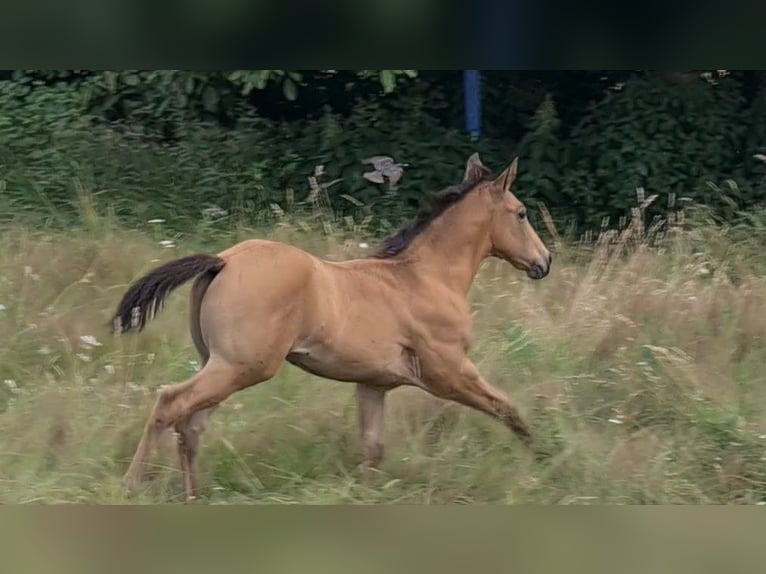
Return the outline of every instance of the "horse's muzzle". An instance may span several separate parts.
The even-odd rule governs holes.
[[[530,267],[527,274],[530,278],[534,280],[538,280],[543,278],[549,274],[552,263],[552,256],[548,253],[547,260],[540,263],[533,263]]]

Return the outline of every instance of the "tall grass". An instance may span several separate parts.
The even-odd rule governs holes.
[[[544,282],[533,282],[496,260],[484,264],[470,295],[475,315],[476,342],[471,354],[486,377],[511,395],[553,457],[536,462],[502,425],[477,412],[433,398],[414,388],[392,392],[386,419],[387,460],[369,485],[362,484],[357,473],[356,412],[352,385],[318,379],[288,365],[271,381],[232,396],[217,412],[200,454],[203,500],[212,503],[593,503],[766,503],[766,279],[757,222],[737,229],[719,225],[698,211],[661,222],[643,222],[641,208],[619,229],[576,240],[549,233],[556,250],[554,271]],[[195,371],[197,358],[187,334],[187,288],[170,298],[167,309],[139,336],[111,337],[104,326],[127,284],[160,261],[205,248],[213,251],[245,237],[268,237],[289,241],[324,257],[347,258],[364,254],[365,226],[333,220],[318,196],[314,219],[276,211],[278,225],[267,232],[241,224],[204,224],[197,233],[178,236],[156,221],[139,230],[125,230],[94,210],[83,191],[80,229],[48,231],[10,224],[0,235],[0,502],[128,503],[119,484],[159,385],[182,381]],[[171,434],[144,493],[132,502],[180,502],[182,493]]]

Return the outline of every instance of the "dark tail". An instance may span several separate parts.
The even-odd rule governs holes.
[[[217,256],[205,254],[197,254],[180,258],[169,262],[151,271],[132,285],[127,291],[120,302],[111,323],[112,332],[121,333],[133,330],[141,331],[147,323],[163,308],[165,299],[173,290],[202,273],[216,274],[225,266],[225,261]]]

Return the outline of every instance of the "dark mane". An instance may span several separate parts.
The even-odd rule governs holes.
[[[378,249],[368,257],[382,259],[391,258],[401,253],[409,247],[416,237],[427,228],[449,208],[459,202],[481,183],[489,179],[486,178],[478,181],[466,182],[448,187],[423,202],[418,210],[414,219],[401,227],[396,232],[384,239]]]

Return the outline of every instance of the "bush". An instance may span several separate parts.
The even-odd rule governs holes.
[[[158,142],[151,119],[161,117],[141,112],[131,119],[104,123],[90,109],[89,87],[98,92],[102,77],[82,80],[78,91],[62,84],[49,85],[42,82],[0,82],[0,91],[9,104],[0,119],[4,189],[2,193],[4,217],[17,217],[22,209],[70,223],[78,190],[93,193],[99,205],[108,206],[121,218],[133,223],[162,217],[181,230],[200,217],[203,210],[214,207],[261,219],[273,204],[289,209],[291,200],[304,201],[309,193],[308,179],[319,165],[323,166],[334,210],[342,215],[374,216],[382,224],[411,214],[423,195],[460,180],[464,163],[475,147],[460,131],[443,127],[428,112],[428,100],[422,93],[384,104],[374,99],[360,100],[348,116],[327,110],[314,121],[280,122],[266,119],[246,110],[239,113],[236,130],[186,115],[177,109],[167,117],[176,118],[172,138]],[[409,164],[394,194],[387,186],[370,183],[361,176],[372,167],[361,163],[366,157],[383,154]],[[491,140],[478,145],[489,160],[508,161]]]
[[[736,79],[724,78],[713,84],[694,78],[670,79],[659,74],[633,79],[598,103],[574,130],[565,147],[567,171],[560,182],[579,220],[597,226],[605,216],[614,219],[626,213],[636,201],[636,188],[643,188],[647,195],[660,194],[665,201],[657,202],[657,208],[666,207],[668,195],[687,196],[698,202],[714,204],[719,198],[707,184],[733,176],[743,159],[743,147],[747,128],[741,87]]]
[[[7,219],[23,215],[70,224],[75,218],[78,194],[91,193],[99,204],[133,225],[151,218],[165,218],[179,231],[197,223],[206,209],[215,207],[264,224],[278,204],[280,210],[298,209],[310,193],[307,179],[322,165],[330,205],[340,217],[355,216],[386,230],[411,214],[423,196],[459,180],[466,157],[479,150],[485,163],[498,171],[512,159],[517,142],[522,165],[517,191],[529,205],[546,204],[560,227],[569,222],[577,233],[598,226],[607,218],[613,224],[630,212],[640,187],[646,196],[659,195],[647,212],[652,217],[683,196],[713,208],[717,216],[732,220],[766,200],[766,163],[751,157],[766,150],[766,84],[763,73],[747,80],[742,74],[707,75],[707,81],[695,75],[604,73],[557,74],[494,72],[485,75],[485,136],[475,143],[462,133],[462,89],[458,72],[428,72],[411,81],[409,71],[333,72],[245,71],[206,73],[172,71],[24,72],[0,81],[0,217]],[[369,182],[361,176],[371,167],[361,162],[372,155],[387,155],[407,165],[397,188]]]

